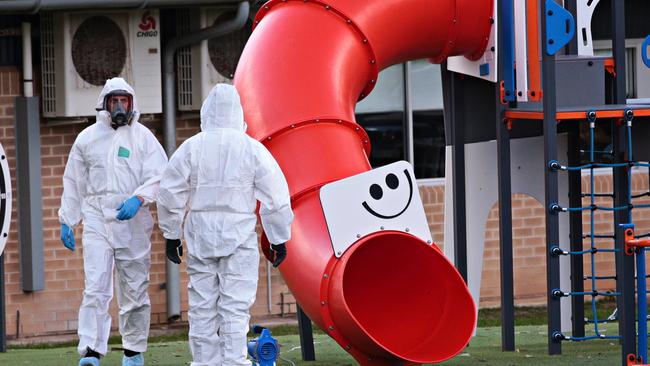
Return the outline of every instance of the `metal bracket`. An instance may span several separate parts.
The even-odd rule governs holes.
[[[627,366],[650,366],[646,364],[643,364],[643,360],[641,356],[637,356],[633,354],[629,354],[627,357]]]
[[[596,122],[597,116],[597,112],[594,110],[590,110],[586,112],[587,121],[590,122],[592,124]]]
[[[624,119],[626,123],[627,123],[630,127],[634,118],[634,110],[630,109],[626,109],[624,112]]]
[[[559,246],[555,245],[556,246],[552,246],[549,251],[550,255],[557,257],[563,255],[568,255],[569,253],[562,250]]]
[[[508,102],[506,98],[505,83],[506,82],[502,80],[500,83],[500,89],[499,87],[500,93],[500,101],[502,105],[507,106],[508,104]]]
[[[556,160],[552,160],[548,162],[547,166],[549,170],[554,172],[556,171],[560,171],[562,168],[561,164]]]
[[[635,226],[632,224],[622,224],[619,226],[625,229],[625,254],[629,256],[634,255],[638,247],[639,248],[643,248],[650,247],[650,238],[644,239],[636,239],[634,235],[635,231]]]
[[[575,21],[571,13],[561,6],[552,0],[546,0],[546,49],[548,55],[553,56],[571,41],[575,34]]]

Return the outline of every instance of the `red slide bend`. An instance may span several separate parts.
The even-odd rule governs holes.
[[[470,339],[475,321],[475,305],[460,275],[436,247],[406,233],[382,231],[361,238],[338,260],[334,255],[319,197],[319,190],[322,185],[370,170],[368,159],[370,145],[366,132],[355,122],[354,105],[373,89],[380,69],[409,60],[427,58],[440,63],[453,54],[476,60],[484,52],[492,25],[493,0],[272,0],[265,4],[256,17],[254,30],[241,57],[234,81],[241,95],[250,135],[264,143],[282,167],[289,184],[295,216],[287,259],[280,269],[295,298],[311,319],[331,336],[362,365],[413,365],[444,361],[460,352]]]

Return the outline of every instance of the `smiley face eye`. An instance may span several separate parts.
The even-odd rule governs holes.
[[[382,198],[383,196],[383,189],[377,184],[372,184],[369,189],[369,192],[372,198],[376,200],[378,200]]]
[[[399,184],[399,180],[397,176],[395,174],[391,173],[385,177],[386,184],[390,189],[394,190],[398,188]]]

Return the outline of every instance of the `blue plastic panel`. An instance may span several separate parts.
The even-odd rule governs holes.
[[[502,46],[503,68],[502,72],[503,77],[505,94],[504,99],[508,102],[512,102],[516,101],[515,72],[515,48],[514,25],[514,15],[513,0],[501,0],[502,18],[502,30],[504,34],[503,39],[504,43]]]
[[[575,34],[575,21],[571,13],[561,6],[552,0],[546,0],[546,51],[548,55],[554,55],[571,41]]]

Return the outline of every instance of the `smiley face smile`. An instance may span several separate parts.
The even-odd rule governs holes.
[[[413,183],[407,169],[403,170],[409,185],[409,197],[405,207],[400,211],[396,214],[392,215],[387,215],[381,214],[372,209],[369,204],[365,200],[361,205],[371,214],[376,217],[383,219],[392,219],[397,217],[404,213],[408,208],[411,202],[413,195]],[[373,199],[378,200],[382,199],[384,193],[382,187],[378,184],[372,184],[369,189],[369,193]],[[386,176],[386,184],[389,189],[394,190],[399,187],[399,179],[395,174],[391,173]]]

